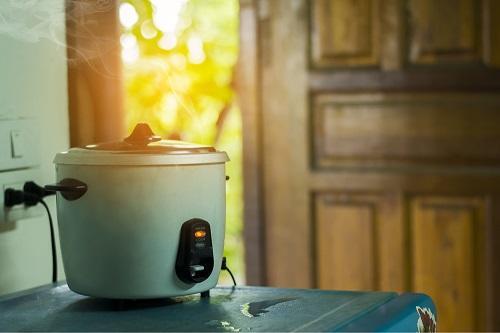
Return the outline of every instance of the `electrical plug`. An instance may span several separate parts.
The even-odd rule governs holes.
[[[22,204],[26,206],[34,206],[39,203],[42,198],[48,195],[56,194],[54,191],[49,191],[40,186],[33,181],[29,181],[24,183],[23,190],[19,190],[12,188],[7,188],[4,193],[4,206],[9,207]]]

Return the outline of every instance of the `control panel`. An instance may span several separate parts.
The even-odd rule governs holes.
[[[176,273],[180,280],[186,283],[198,283],[207,279],[213,271],[214,263],[212,241],[210,228],[210,224],[206,221],[198,218],[194,218],[184,223],[181,228],[180,240],[179,245],[176,264]]]

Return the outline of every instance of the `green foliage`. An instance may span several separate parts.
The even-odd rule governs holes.
[[[236,0],[192,0],[185,3],[174,32],[163,32],[154,26],[153,6],[149,0],[127,0],[138,12],[138,21],[129,31],[135,38],[139,48],[140,55],[138,60],[125,66],[128,115],[128,123],[131,128],[137,121],[148,121],[157,132],[173,136],[180,136],[184,140],[210,144],[215,143],[222,122],[219,117],[224,109],[230,107],[234,98],[234,91],[231,85],[234,66],[237,60],[238,44],[238,5]],[[146,39],[142,32],[147,29],[154,38]]]

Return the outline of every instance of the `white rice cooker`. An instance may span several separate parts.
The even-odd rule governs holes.
[[[225,229],[225,164],[228,160],[227,154],[211,147],[170,140],[162,140],[152,132],[147,124],[138,124],[131,135],[123,141],[90,145],[83,148],[72,148],[56,155],[54,162],[56,166],[57,184],[46,186],[50,190],[57,191],[57,211],[61,249],[68,286],[75,292],[90,296],[120,299],[137,299],[176,296],[208,291],[217,284],[222,260]]]

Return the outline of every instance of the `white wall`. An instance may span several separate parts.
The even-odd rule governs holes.
[[[0,13],[7,21],[0,21],[0,117],[34,116],[39,123],[40,131],[40,166],[37,171],[40,181],[46,184],[54,182],[55,174],[52,161],[56,152],[67,149],[69,145],[69,132],[67,102],[67,75],[64,22],[64,0],[34,1],[15,0],[17,1],[0,1]],[[45,214],[41,216],[11,223],[0,223],[0,295],[51,282],[51,258],[48,220]],[[56,220],[55,197],[47,201]],[[59,254],[59,279],[64,279],[61,259]]]

